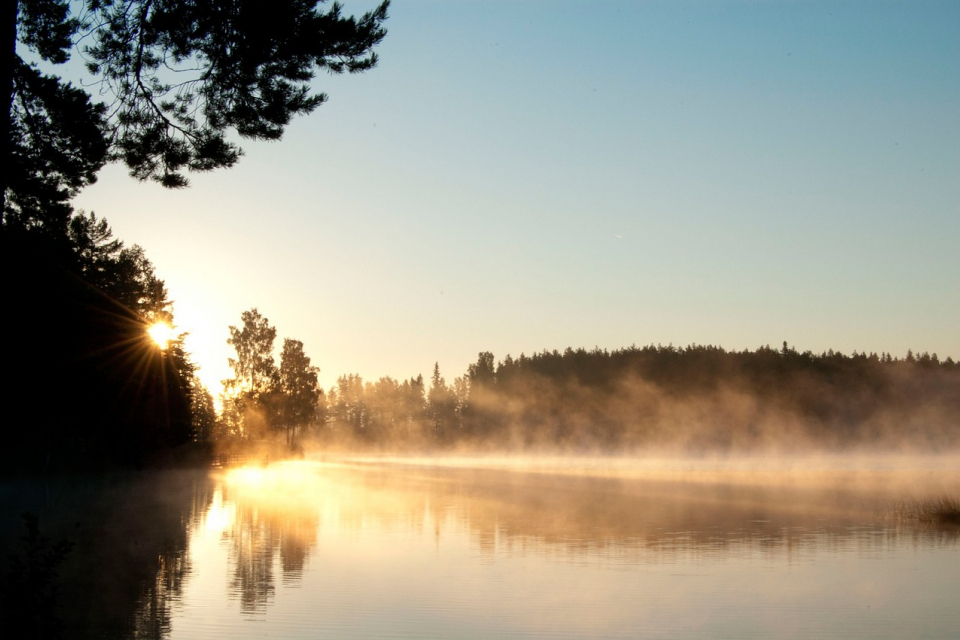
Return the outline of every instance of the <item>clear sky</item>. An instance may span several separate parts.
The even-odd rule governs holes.
[[[283,337],[301,339],[328,388],[339,374],[429,376],[436,360],[449,382],[487,349],[497,357],[579,346],[613,349],[634,344],[713,344],[736,350],[787,341],[800,350],[887,351],[902,357],[909,348],[960,358],[960,2],[724,1],[627,2],[394,0],[378,68],[363,75],[316,79],[331,100],[310,116],[295,121],[279,143],[245,143],[246,157],[233,169],[192,177],[191,189],[172,191],[134,180],[119,166],[109,166],[75,204],[108,219],[120,239],[143,246],[175,300],[175,315],[207,383],[228,377],[228,324],[238,325],[241,311],[257,306]],[[346,0],[347,12],[371,9],[373,2]]]

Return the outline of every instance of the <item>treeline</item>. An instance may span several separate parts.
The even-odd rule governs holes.
[[[321,400],[310,432],[322,443],[397,448],[424,446],[476,449],[564,450],[602,452],[666,448],[685,452],[779,450],[867,447],[930,449],[957,446],[960,434],[960,364],[928,353],[895,358],[888,354],[799,352],[785,344],[780,350],[768,347],[737,352],[711,346],[637,346],[612,351],[573,349],[496,360],[490,352],[485,353],[449,386],[436,366],[429,383],[420,376],[400,382],[388,377],[367,383],[357,375],[342,376]]]
[[[318,432],[319,438],[334,441],[353,441],[364,444],[395,446],[449,445],[464,438],[470,386],[467,377],[458,377],[449,387],[436,364],[428,387],[421,375],[399,382],[389,377],[383,377],[372,383],[363,381],[360,375],[352,374],[339,377],[336,385],[327,392]]]

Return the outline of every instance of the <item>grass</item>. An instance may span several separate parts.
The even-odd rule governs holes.
[[[896,514],[898,519],[918,522],[923,524],[940,525],[960,525],[960,499],[953,497],[942,496],[942,497],[904,502],[896,506]]]

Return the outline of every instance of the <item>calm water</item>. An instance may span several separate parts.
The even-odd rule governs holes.
[[[76,545],[63,566],[60,608],[66,637],[274,638],[725,637],[960,638],[960,529],[927,527],[898,521],[890,513],[896,500],[960,493],[960,466],[956,458],[710,462],[608,459],[351,459],[282,464],[210,474],[174,472],[81,481],[4,485],[5,543],[16,552],[10,525],[14,511],[31,509],[52,538],[65,537]]]

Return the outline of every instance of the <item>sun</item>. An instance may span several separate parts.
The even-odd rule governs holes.
[[[166,322],[161,321],[153,324],[147,329],[147,332],[156,345],[161,349],[166,349],[169,345],[170,341],[174,339],[175,335],[174,329]]]

